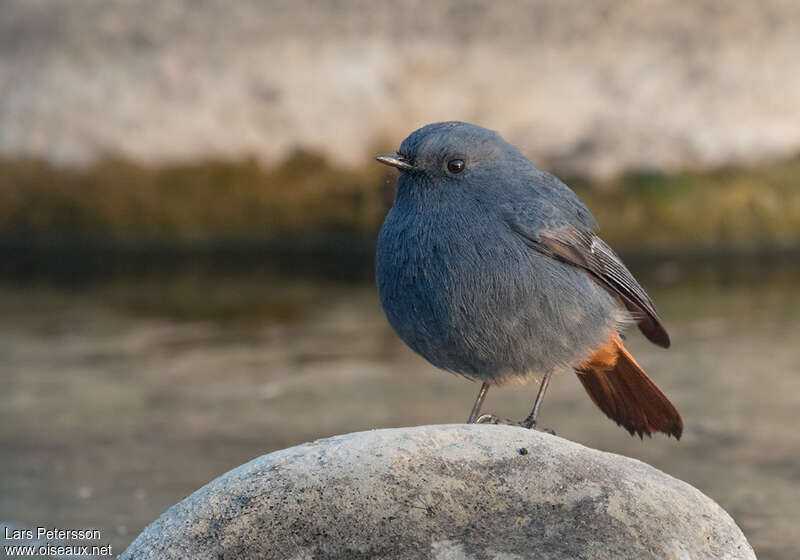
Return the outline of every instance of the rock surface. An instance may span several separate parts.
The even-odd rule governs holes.
[[[394,2],[287,0],[126,1],[74,0],[67,2],[0,0],[0,156],[27,155],[65,162],[80,162],[112,154],[148,161],[254,155],[274,163],[297,147],[320,151],[339,162],[365,164],[380,140],[384,149],[395,146],[415,127],[436,120],[461,119],[497,129],[540,163],[558,171],[604,175],[623,168],[665,168],[792,155],[800,149],[800,78],[796,58],[800,45],[800,3],[789,0],[721,0],[620,2],[616,0],[526,0],[518,2],[463,2],[459,0],[411,0],[400,7]]]
[[[265,455],[221,476],[171,508],[145,529],[122,555],[123,559],[311,558],[562,559],[747,559],[756,557],[742,533],[725,511],[696,489],[637,460],[593,450],[554,436],[509,426],[446,425],[369,431],[324,439]]]

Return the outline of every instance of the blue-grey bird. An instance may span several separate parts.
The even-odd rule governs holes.
[[[669,338],[651,300],[612,249],[592,231],[598,226],[588,209],[562,181],[538,168],[496,132],[460,121],[429,124],[406,137],[396,154],[376,156],[379,162],[399,169],[396,196],[379,234],[376,259],[376,276],[381,304],[392,327],[406,344],[437,367],[483,382],[468,421],[499,422],[494,415],[478,416],[489,386],[516,379],[542,378],[531,414],[519,424],[532,428],[553,371],[571,367],[595,404],[609,417],[639,437],[658,431],[680,438],[683,426],[679,413],[623,346],[618,330],[634,320],[646,337],[658,346],[669,347]]]

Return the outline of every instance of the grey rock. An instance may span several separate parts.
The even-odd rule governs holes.
[[[721,507],[694,488],[639,461],[587,448],[552,435],[506,426],[472,425],[447,425],[367,431],[320,440],[265,455],[224,474],[171,508],[145,529],[122,555],[123,559],[311,558],[562,559],[747,559],[756,557],[739,528]]]

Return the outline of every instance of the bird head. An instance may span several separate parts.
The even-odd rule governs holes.
[[[406,177],[420,179],[426,179],[434,184],[444,181],[448,183],[467,181],[483,176],[489,177],[519,165],[532,165],[514,146],[506,142],[497,132],[463,122],[452,121],[429,124],[415,131],[403,141],[397,153],[376,156],[377,161],[396,168],[401,172],[401,181]]]

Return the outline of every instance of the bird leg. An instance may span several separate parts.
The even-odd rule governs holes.
[[[490,386],[488,382],[484,382],[481,387],[467,422],[469,424],[475,423],[487,393]]]
[[[467,423],[488,424],[495,424],[519,426],[528,429],[536,429],[536,420],[540,406],[550,380],[552,372],[545,375],[542,380],[540,386],[534,405],[533,409],[528,417],[523,422],[517,422],[509,419],[501,418],[493,414],[485,414],[478,416],[479,413],[489,387],[489,383],[483,383],[476,400]],[[548,429],[542,429],[541,431],[555,435],[555,431]]]
[[[526,419],[521,422],[520,425],[526,428],[535,428],[539,410],[549,383],[552,371],[545,374],[542,380],[531,412]]]

